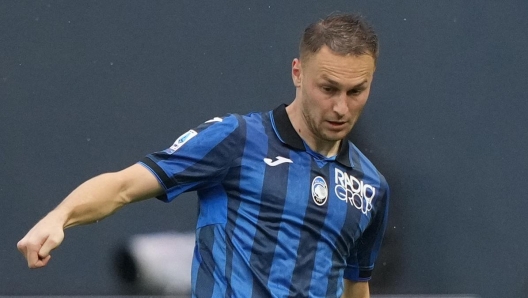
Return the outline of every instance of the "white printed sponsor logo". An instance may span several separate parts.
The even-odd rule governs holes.
[[[325,179],[320,176],[318,176],[313,179],[311,187],[312,197],[315,203],[316,204],[320,206],[324,205],[326,203],[328,196],[328,189]]]
[[[178,138],[170,148],[170,153],[172,154],[187,142],[195,136],[197,135],[197,132],[193,130],[189,130]]]
[[[281,156],[277,156],[275,161],[271,161],[273,160],[269,158],[264,158],[263,160],[267,165],[272,166],[276,166],[283,163],[293,163],[293,161],[287,158],[285,158]]]
[[[374,198],[376,193],[376,189],[372,186],[344,172],[339,169],[335,169],[335,193],[338,198],[343,201],[348,202],[353,206],[359,210],[361,210],[363,214],[368,214],[372,209],[372,201]]]

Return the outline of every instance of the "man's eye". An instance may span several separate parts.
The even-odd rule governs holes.
[[[362,93],[363,89],[353,89],[348,92],[348,94],[353,96],[354,95],[358,95]]]
[[[326,93],[330,93],[334,92],[335,88],[328,86],[322,86],[321,89]]]

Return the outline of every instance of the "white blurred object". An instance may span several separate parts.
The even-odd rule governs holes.
[[[191,233],[164,232],[164,233],[145,234],[133,236],[129,241],[128,245],[123,253],[128,254],[126,259],[134,263],[122,266],[120,270],[127,270],[123,268],[135,268],[134,287],[144,292],[155,294],[187,294],[191,292],[191,270],[193,254],[195,242],[195,235]]]

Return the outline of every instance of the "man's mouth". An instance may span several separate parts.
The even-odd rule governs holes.
[[[347,123],[343,121],[326,121],[333,127],[338,128],[345,125]]]

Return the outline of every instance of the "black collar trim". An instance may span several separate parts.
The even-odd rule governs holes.
[[[292,124],[286,111],[286,104],[282,104],[273,110],[271,114],[272,118],[272,124],[274,129],[277,136],[282,142],[291,147],[298,150],[306,151],[306,149],[303,140],[295,130]],[[347,139],[344,139],[341,143],[339,151],[335,161],[337,161],[345,166],[349,167],[353,167],[349,154],[349,143]]]

